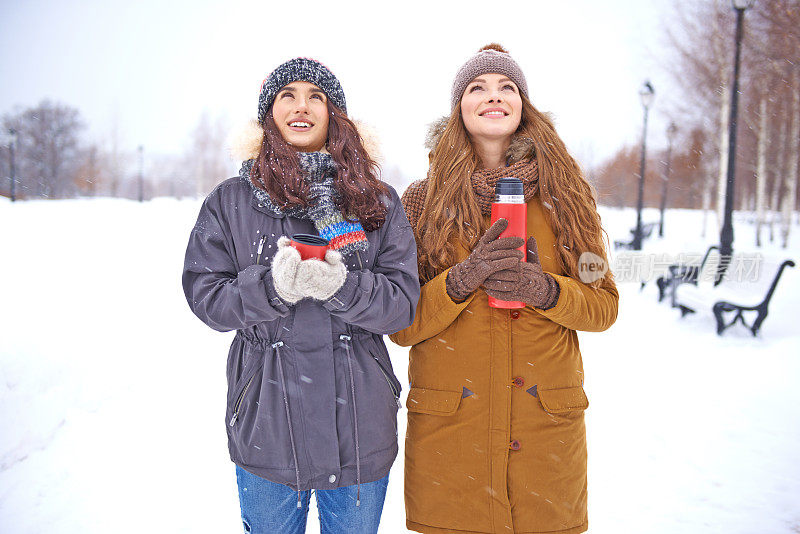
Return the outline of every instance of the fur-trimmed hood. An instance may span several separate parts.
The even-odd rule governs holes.
[[[257,120],[253,119],[234,130],[228,138],[229,151],[233,159],[242,161],[257,158],[263,139],[263,131]],[[361,121],[354,121],[365,149],[372,159],[381,164],[383,160],[380,148],[380,144],[377,133],[374,128]]]
[[[532,139],[519,135],[515,135],[512,140],[506,152],[506,159],[509,164],[513,164],[523,160],[532,158],[535,154],[535,148]],[[429,124],[424,146],[430,151],[434,150],[442,136],[449,120],[449,116],[444,116]]]

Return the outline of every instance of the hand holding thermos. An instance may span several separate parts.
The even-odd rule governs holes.
[[[540,309],[549,309],[556,305],[560,290],[557,282],[550,274],[544,273],[539,260],[537,244],[535,238],[531,236],[527,242],[527,262],[519,262],[512,268],[494,273],[483,282],[483,287],[490,296],[505,301],[520,301]]]
[[[523,308],[526,304],[542,309],[552,308],[558,300],[560,288],[553,276],[543,272],[539,259],[536,240],[532,236],[527,239],[527,261],[522,261],[523,253],[518,248],[525,244],[524,237],[527,233],[527,207],[524,197],[524,188],[521,180],[514,177],[503,177],[495,185],[495,198],[491,208],[492,225],[467,259],[451,268],[446,278],[446,288],[449,296],[455,301],[460,302],[481,286],[489,296],[489,306],[506,309]]]
[[[449,296],[455,301],[459,302],[464,300],[479,287],[489,276],[500,271],[515,268],[522,258],[522,253],[517,249],[523,245],[524,239],[517,237],[510,237],[498,238],[508,226],[508,220],[499,218],[486,232],[480,239],[476,247],[466,260],[453,266],[447,274],[446,287]]]

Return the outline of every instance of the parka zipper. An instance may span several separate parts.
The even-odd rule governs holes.
[[[234,411],[232,417],[230,421],[229,426],[233,427],[235,423],[238,418],[239,411],[244,397],[252,382],[255,376],[255,372],[248,381],[243,390],[240,394],[234,406]]]
[[[259,244],[257,250],[257,260],[256,264],[260,264],[260,259],[263,249],[264,244],[268,236],[264,235],[260,238]]]
[[[250,378],[242,391],[239,395],[235,404],[232,417],[229,423],[229,426],[233,427],[236,422],[237,421],[242,402],[253,380],[258,373],[257,369]],[[271,345],[274,349],[278,347],[283,346],[283,342],[278,342]],[[262,245],[264,240],[266,238],[262,238]]]
[[[351,350],[352,333],[348,325],[346,334],[341,334],[339,338],[345,348],[348,368],[351,399],[352,415],[354,436],[356,467],[357,492],[356,501],[356,506],[360,506],[360,490],[361,480],[359,435],[356,397],[355,386],[353,371],[353,362]]]
[[[387,373],[383,368],[378,358],[374,354],[372,356],[390,388],[396,401],[398,408],[402,407],[399,397],[399,393],[391,381]]]

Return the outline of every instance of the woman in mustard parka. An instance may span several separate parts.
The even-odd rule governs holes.
[[[410,392],[407,399],[408,423],[405,451],[405,498],[408,528],[423,533],[580,533],[588,529],[587,494],[584,374],[576,330],[601,331],[611,327],[617,316],[618,295],[611,273],[603,269],[607,263],[602,230],[591,188],[547,117],[531,105],[524,73],[500,45],[487,45],[461,67],[452,88],[452,114],[433,126],[429,139],[430,169],[427,178],[410,185],[402,200],[417,240],[422,291],[413,325],[390,337],[398,344],[410,347]],[[496,182],[507,175],[522,179],[527,210],[527,257],[522,262],[522,238],[498,237],[507,225],[502,219],[490,227],[489,215]],[[489,307],[486,295],[525,303],[525,308],[512,310]]]

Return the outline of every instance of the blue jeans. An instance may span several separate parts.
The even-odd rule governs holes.
[[[248,472],[237,465],[236,472],[242,519],[245,533],[252,534],[301,534],[305,532],[311,491],[300,491],[301,508],[297,507],[298,493],[287,486],[269,481]],[[360,499],[360,506],[356,506],[357,485],[353,485],[330,490],[315,490],[320,523],[320,534],[376,534],[379,524],[388,483],[388,475],[379,480],[361,484]]]

